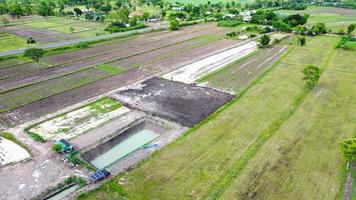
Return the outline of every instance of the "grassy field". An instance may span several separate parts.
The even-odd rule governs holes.
[[[26,44],[26,39],[19,37],[16,36],[11,34],[5,33],[1,33],[0,31],[0,52],[5,51],[14,50],[12,49],[22,48],[26,47],[27,43]]]
[[[107,24],[105,23],[99,23],[91,22],[80,20],[70,19],[62,17],[51,17],[47,18],[38,20],[37,18],[31,21],[25,22],[24,25],[35,28],[40,28],[45,29],[52,30],[65,33],[71,33],[76,36],[81,37],[91,37],[96,35],[96,33],[105,33],[104,30]],[[75,30],[71,31],[71,26]]]
[[[356,94],[344,93],[351,90],[353,73],[331,73],[331,71],[343,67],[334,60],[344,51],[334,53],[334,47],[339,38],[325,37],[312,38],[306,47],[292,46],[283,57],[261,76],[249,86],[231,103],[203,123],[193,128],[181,138],[153,156],[138,167],[127,174],[119,176],[95,190],[83,195],[78,199],[108,199],[126,196],[132,199],[196,199],[210,196],[213,198],[233,194],[235,178],[245,177],[245,170],[250,169],[250,165],[257,165],[255,156],[263,155],[269,157],[274,154],[265,154],[263,149],[273,145],[275,140],[282,147],[284,140],[274,139],[283,134],[285,129],[294,127],[296,134],[291,136],[296,137],[304,130],[308,133],[307,129],[298,129],[306,117],[300,113],[305,112],[306,106],[317,104],[315,114],[311,116],[309,123],[304,123],[312,132],[310,141],[306,138],[305,144],[301,144],[302,153],[298,154],[298,148],[290,150],[296,152],[296,156],[309,164],[304,165],[298,162],[298,171],[301,176],[296,178],[294,183],[285,186],[299,190],[308,179],[306,175],[301,175],[303,169],[315,177],[323,175],[323,180],[332,177],[325,185],[321,182],[310,182],[308,187],[303,193],[305,197],[316,197],[316,199],[333,199],[339,192],[343,180],[341,175],[344,162],[333,159],[340,159],[336,140],[343,138],[355,127],[351,122],[356,113],[343,113],[348,105],[352,105],[351,95]],[[310,93],[304,89],[301,70],[308,64],[314,64],[323,69],[328,66],[322,79],[320,86]],[[295,177],[293,172],[282,166],[281,170],[286,172],[285,179],[280,179],[278,174],[274,176],[276,191],[270,195],[277,195],[282,189],[278,190],[278,185],[283,184],[291,176]],[[333,120],[335,116],[335,107],[345,105],[340,112],[341,118],[334,123],[342,124],[334,129],[328,129],[334,125],[324,125],[329,120]],[[325,107],[330,97],[334,103],[323,112],[321,108]],[[316,139],[325,136],[325,145]],[[321,157],[316,150],[322,148],[322,155],[333,155]],[[320,95],[324,101],[315,101]],[[307,142],[320,142],[315,146]],[[299,199],[295,196],[289,195],[290,199]],[[124,185],[117,185],[120,178]],[[322,87],[326,87],[325,92],[320,93]],[[330,171],[330,169],[340,169],[337,171]],[[296,185],[300,187],[291,187]]]
[[[220,3],[218,2],[227,3],[227,2],[231,3],[231,1],[229,0],[193,0],[195,1],[187,0],[166,0],[167,2],[174,3],[178,2],[181,3],[185,4],[192,3],[196,5],[202,4],[206,4],[210,1],[212,3]],[[253,0],[239,0],[234,2],[244,4],[248,3],[252,3],[255,1]]]
[[[246,199],[252,196],[257,199],[340,199],[340,195],[343,190],[342,184],[345,180],[345,164],[338,150],[340,141],[344,138],[354,136],[355,124],[352,119],[356,116],[355,110],[350,110],[350,105],[356,104],[356,88],[354,87],[356,83],[355,74],[347,68],[356,61],[356,57],[350,53],[339,50],[335,52],[332,57],[322,76],[319,86],[307,95],[301,106],[296,113],[292,116],[277,130],[275,134],[248,163],[245,168],[234,181],[221,197],[221,199]],[[349,59],[339,60],[339,56],[345,56],[346,53]]]
[[[346,29],[347,26],[352,23],[356,23],[356,10],[354,9],[345,9],[329,7],[319,7],[311,6],[306,9],[307,10],[298,11],[290,10],[286,10],[278,11],[279,13],[284,14],[289,14],[298,13],[302,14],[306,13],[310,14],[307,25],[313,25],[317,23],[325,23],[327,27],[327,29],[331,29],[334,32],[336,32],[342,27]]]

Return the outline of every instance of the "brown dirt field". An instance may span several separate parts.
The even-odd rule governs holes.
[[[167,72],[173,70],[177,67],[181,66],[188,62],[187,59],[193,59],[207,56],[207,54],[224,49],[229,45],[236,44],[236,41],[228,40],[221,40],[215,44],[210,44],[203,48],[203,47],[187,51],[184,56],[169,59],[157,65],[150,65],[140,68],[135,68],[112,77],[104,79],[67,91],[58,94],[14,109],[0,114],[0,123],[8,125],[14,125],[22,123],[59,110],[72,105],[88,99],[105,93],[154,75],[158,75],[157,72]]]
[[[30,36],[40,43],[47,43],[65,40],[72,39],[76,37],[73,37],[68,34],[58,32],[50,30],[43,29],[39,29],[31,28],[26,26],[26,27],[19,25],[15,26],[0,27],[0,32],[7,32],[24,38],[28,38]]]
[[[209,29],[203,29],[205,30],[195,32],[188,34],[184,34],[184,32],[180,35],[175,37],[164,40],[160,40],[160,43],[155,42],[145,45],[141,45],[135,46],[124,51],[113,52],[105,55],[102,55],[61,65],[54,67],[44,69],[39,72],[35,74],[28,74],[21,76],[17,76],[17,77],[0,81],[1,88],[0,91],[8,90],[8,89],[28,84],[35,82],[41,81],[60,76],[67,74],[67,73],[81,69],[93,67],[104,63],[125,58],[149,51],[178,43],[197,37],[208,34],[221,32],[226,30],[217,29],[213,30]]]

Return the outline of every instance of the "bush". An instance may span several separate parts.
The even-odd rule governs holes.
[[[320,69],[312,65],[309,65],[302,71],[304,76],[303,79],[304,81],[305,79],[305,86],[310,89],[311,89],[316,86],[317,83],[320,77]]]
[[[356,161],[356,138],[349,138],[351,139],[346,139],[341,142],[340,145],[340,149],[343,155],[347,161],[352,161],[350,162]]]
[[[235,20],[227,20],[223,21],[220,21],[217,25],[217,26],[224,27],[235,27],[243,23],[241,22],[243,21]]]
[[[54,152],[58,153],[62,150],[62,146],[60,144],[56,143],[57,144],[53,144],[52,149]]]
[[[123,27],[121,22],[112,22],[114,23],[110,23],[105,29],[105,31],[107,31],[111,33],[119,32],[123,32],[133,30],[144,28],[146,27],[146,25],[142,23],[139,23],[133,26],[128,27],[124,26]]]
[[[302,46],[304,46],[306,41],[305,37],[302,37],[298,39],[298,43]]]
[[[266,35],[263,35],[260,40],[260,45],[261,47],[265,47],[269,44],[271,39],[270,40],[270,36]]]
[[[171,20],[170,23],[169,29],[172,31],[178,30],[179,26],[179,22],[175,19],[173,20]]]
[[[323,34],[327,33],[327,31],[326,27],[324,23],[318,23],[311,28],[311,32],[316,34],[319,35],[319,34]]]
[[[76,46],[78,48],[84,48],[82,49],[87,48],[89,47],[89,42],[85,41],[81,41],[83,42],[79,42]]]
[[[237,34],[234,30],[233,32],[227,33],[226,36],[231,37],[236,37],[237,35]]]
[[[27,40],[27,44],[34,44],[37,42],[31,37],[30,36]]]

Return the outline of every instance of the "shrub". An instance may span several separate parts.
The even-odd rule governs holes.
[[[298,39],[298,43],[302,46],[304,46],[306,41],[305,37],[302,37]]]
[[[317,83],[320,77],[320,69],[315,66],[311,65],[309,65],[302,71],[304,75],[303,80],[305,80],[305,86],[310,89],[311,89],[316,86]]]
[[[236,37],[237,35],[237,34],[234,30],[233,32],[227,33],[226,36],[231,37]]]
[[[37,42],[31,37],[30,36],[27,40],[27,44],[34,44]]]
[[[109,24],[105,29],[105,31],[107,31],[111,33],[119,32],[123,32],[137,29],[145,28],[146,26],[145,24],[141,23],[139,23],[133,26],[127,27],[123,23],[119,22],[113,22]]]
[[[227,20],[223,21],[220,21],[217,25],[217,26],[224,27],[235,27],[243,23],[241,22],[243,21],[235,20]]]
[[[82,49],[90,47],[89,46],[89,42],[85,41],[83,41],[79,42],[76,46],[78,48],[82,48]]]
[[[261,47],[265,47],[269,44],[271,39],[270,40],[270,36],[266,35],[263,35],[260,40],[260,45]]]
[[[175,19],[173,20],[171,20],[170,23],[169,29],[172,31],[178,30],[179,26],[179,22]]]
[[[356,138],[349,138],[351,139],[346,139],[341,142],[340,145],[340,149],[343,155],[347,161],[356,161]]]
[[[60,144],[56,143],[57,144],[53,144],[52,149],[54,152],[59,153],[60,152],[62,148]]]

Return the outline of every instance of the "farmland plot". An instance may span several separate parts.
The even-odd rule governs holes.
[[[236,93],[240,92],[249,84],[267,69],[273,63],[288,49],[284,46],[274,46],[273,48],[260,50],[237,61],[226,67],[211,73],[201,78],[198,82],[227,91],[236,92]]]
[[[41,136],[46,139],[56,140],[63,139],[69,139],[78,135],[109,120],[122,114],[128,111],[128,109],[120,106],[120,104],[113,100],[108,98],[104,98],[85,106],[80,108],[61,115],[47,121],[38,124],[28,129],[28,133],[37,134]]]
[[[93,68],[91,69],[85,70],[75,73],[42,82],[28,86],[2,93],[0,93],[0,112],[2,112],[13,109],[20,106],[54,95],[65,91],[70,90],[75,88],[113,75],[102,70]]]
[[[37,82],[43,80],[53,77],[62,76],[68,73],[81,69],[93,67],[101,64],[118,60],[132,56],[140,54],[168,46],[174,45],[188,40],[197,37],[213,32],[214,33],[226,31],[222,29],[217,29],[213,31],[211,30],[196,31],[188,35],[183,34],[170,39],[162,40],[158,43],[150,43],[145,45],[141,45],[135,46],[126,51],[122,51],[120,50],[116,52],[111,52],[104,55],[99,55],[88,58],[84,60],[80,60],[71,62],[66,64],[60,65],[42,70],[36,74],[30,74],[16,77],[12,79],[8,79],[0,82],[3,88],[7,89],[15,87],[22,85],[29,84],[33,82]]]
[[[130,199],[202,199],[211,195],[220,194],[232,183],[230,178],[238,174],[248,160],[278,129],[297,110],[305,93],[301,70],[307,65],[303,64],[287,64],[285,60],[290,60],[297,55],[298,48],[293,47],[282,56],[280,60],[264,73],[262,78],[258,78],[239,98],[216,114],[207,121],[194,128],[182,138],[156,154],[137,168],[126,174],[119,176],[114,180],[83,196],[79,199],[117,198],[118,194],[112,189],[117,186],[117,180],[124,180],[125,184],[121,186]],[[325,49],[326,53],[324,57],[318,58],[314,63],[321,63],[324,68],[332,51],[331,47],[337,42],[325,36],[329,43],[330,48]],[[306,54],[301,59],[313,60],[314,55]]]
[[[356,114],[356,109],[350,109],[350,105],[356,105],[356,77],[349,67],[356,62],[356,58],[350,54],[348,59],[338,59],[344,56],[345,52],[340,50],[335,52],[320,81],[319,86],[309,94],[299,109],[290,119],[286,121],[270,140],[266,144],[253,159],[251,159],[246,167],[226,191],[221,199],[244,199],[253,197],[259,199],[340,199],[340,192],[343,191],[342,185],[343,181],[344,162],[338,150],[340,141],[345,138],[351,137],[355,137],[355,131],[356,125],[354,121]]]

